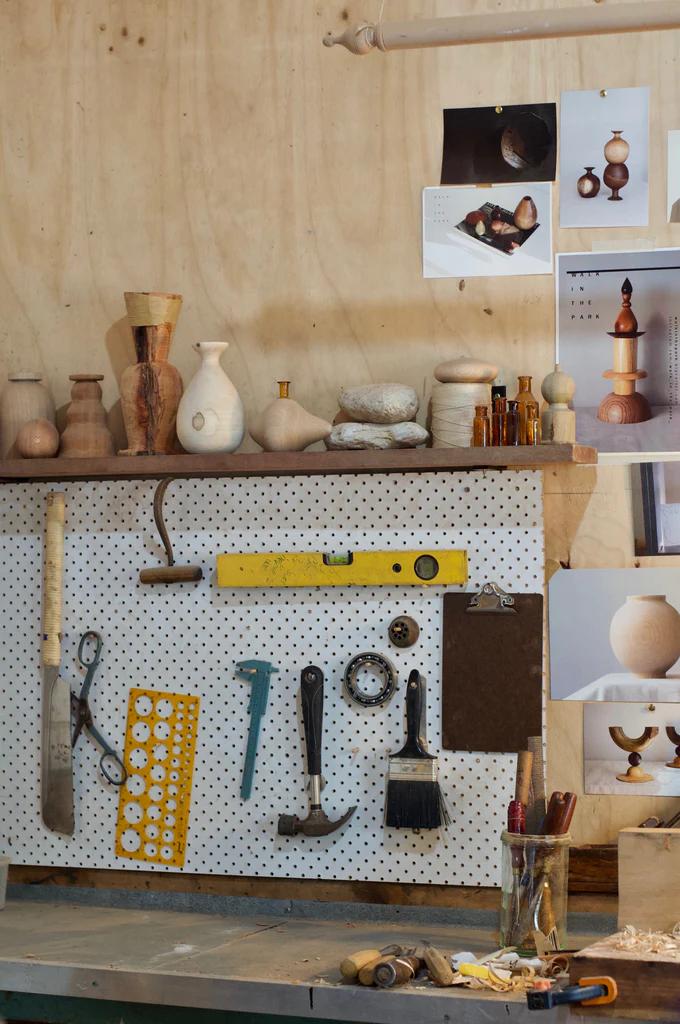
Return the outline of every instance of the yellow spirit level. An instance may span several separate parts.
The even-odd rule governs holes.
[[[378,551],[348,552],[344,554],[296,553],[217,554],[217,582],[220,587],[261,587],[266,588],[303,587],[403,585],[459,585],[467,582],[467,552],[463,550],[434,550],[430,551]]]

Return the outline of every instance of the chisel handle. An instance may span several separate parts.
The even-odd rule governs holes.
[[[533,758],[533,753],[528,750],[522,750],[518,752],[516,772],[515,799],[526,807],[528,805],[532,774]]]
[[[307,757],[307,769],[310,776],[321,775],[321,758],[323,711],[323,693],[324,679],[322,671],[318,667],[308,666],[301,672],[301,699]]]
[[[63,577],[65,506],[65,496],[63,492],[50,492],[47,497],[44,579],[42,655],[42,663],[47,666],[59,666],[61,659],[61,632]]]

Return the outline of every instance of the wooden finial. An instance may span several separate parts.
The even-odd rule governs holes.
[[[632,334],[638,331],[638,323],[631,307],[631,301],[633,289],[630,280],[626,278],[621,288],[622,300],[622,306],[614,326],[614,334]]]

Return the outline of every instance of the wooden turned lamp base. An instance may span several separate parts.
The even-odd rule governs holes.
[[[627,783],[642,783],[654,780],[653,776],[643,771],[639,766],[641,759],[639,754],[631,754],[629,757],[630,766],[626,773],[616,774],[616,780]],[[637,764],[632,763],[633,758],[639,759]]]
[[[636,382],[647,378],[647,371],[638,369],[638,339],[646,333],[638,330],[638,322],[631,308],[632,288],[630,280],[626,278],[621,289],[622,305],[614,325],[614,332],[607,332],[613,340],[613,368],[603,374],[604,378],[613,382],[613,391],[604,397],[598,408],[598,420],[614,424],[635,424],[645,422],[653,417],[647,399],[636,391]]]
[[[601,401],[598,410],[597,419],[603,422],[617,424],[633,424],[645,422],[652,418],[652,413],[648,402],[644,395],[636,392],[626,395],[610,392]]]

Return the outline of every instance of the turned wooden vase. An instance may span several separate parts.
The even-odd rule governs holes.
[[[61,437],[60,457],[73,458],[103,457],[115,455],[113,439],[107,425],[107,415],[102,403],[102,390],[99,382],[105,378],[102,374],[72,374],[69,379],[74,382],[71,391],[71,402],[66,412],[66,426]]]
[[[169,349],[182,302],[182,295],[156,292],[125,292],[125,299],[129,322],[132,330],[137,361],[123,372],[120,386],[122,410],[129,448],[119,453],[126,455],[167,454],[176,449],[176,415],[183,388],[179,371],[168,362]]]
[[[624,605],[619,608],[612,618],[610,626],[610,643],[617,660],[627,669],[640,678],[663,678],[680,656],[680,613],[666,601],[666,595],[635,595],[627,597]]]
[[[599,177],[593,173],[595,167],[588,166],[584,168],[585,172],[577,181],[577,191],[582,198],[594,198],[599,193],[601,183]]]
[[[629,172],[627,166],[623,163],[611,163],[606,166],[603,175],[604,184],[611,189],[612,193],[608,198],[609,201],[621,201],[622,197],[619,195],[619,191],[628,183],[629,177]]]
[[[536,206],[531,196],[526,195],[522,198],[515,209],[513,218],[515,226],[523,230],[529,230],[536,225],[538,216]]]
[[[622,131],[612,130],[612,138],[606,144],[604,148],[604,155],[609,164],[624,164],[629,155],[630,151],[630,147],[627,141],[622,138]]]
[[[42,378],[40,374],[27,372],[10,374],[6,386],[0,396],[0,458],[15,458],[18,454],[15,444],[18,433],[25,424],[36,419],[44,419],[54,424],[55,410],[51,395],[41,382]]]

